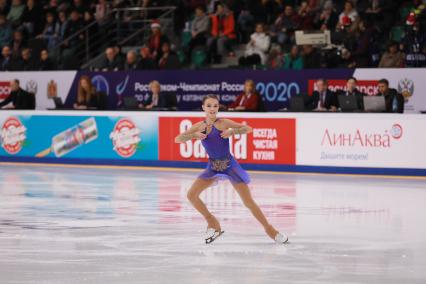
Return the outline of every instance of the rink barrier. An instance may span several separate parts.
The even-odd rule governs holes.
[[[48,71],[26,72],[0,72],[0,101],[10,94],[9,80],[19,79],[22,87],[36,96],[36,106],[38,110],[45,110],[54,107],[53,97],[60,97],[65,104],[65,108],[72,108],[75,103],[79,80],[83,76],[89,76],[97,90],[106,94],[108,103],[107,109],[114,110],[123,108],[123,97],[133,97],[139,101],[145,101],[150,92],[149,84],[153,79],[160,82],[164,94],[172,94],[176,96],[179,110],[188,111],[199,109],[202,97],[208,94],[217,94],[222,104],[229,104],[242,92],[245,79],[254,79],[258,91],[262,97],[267,110],[272,111],[288,107],[290,98],[298,94],[311,94],[315,87],[314,82],[321,77],[329,81],[329,88],[334,91],[346,89],[346,79],[353,76],[357,78],[359,90],[368,95],[373,95],[377,93],[377,82],[384,77],[389,80],[390,86],[405,96],[405,112],[419,112],[426,109],[426,97],[423,92],[426,88],[426,68],[389,68],[383,69],[373,68],[359,69],[319,69],[297,70],[182,70],[97,72],[81,71]]]
[[[243,168],[249,171],[256,171],[292,173],[307,173],[330,174],[368,175],[377,176],[401,176],[426,177],[426,169],[386,168],[369,168],[347,167],[314,166],[282,165],[270,165],[244,164]],[[24,163],[38,164],[41,166],[48,164],[61,165],[78,165],[101,166],[111,166],[115,167],[126,166],[137,168],[152,167],[167,168],[172,171],[176,168],[189,169],[204,169],[207,163],[201,162],[184,162],[162,161],[128,161],[97,159],[63,159],[41,158],[31,158],[1,157],[0,164],[7,163],[26,164]]]
[[[307,172],[348,174],[426,176],[426,132],[420,131],[426,124],[426,116],[420,115],[376,114],[262,113],[223,113],[223,115],[241,123],[248,124],[253,127],[253,133],[248,135],[234,135],[230,141],[230,149],[236,159],[248,170],[287,172]],[[83,112],[61,111],[56,112],[42,111],[9,111],[0,113],[0,162],[104,165],[187,168],[203,168],[208,158],[200,141],[189,141],[183,144],[177,144],[173,142],[174,137],[202,118],[202,113],[150,112]]]

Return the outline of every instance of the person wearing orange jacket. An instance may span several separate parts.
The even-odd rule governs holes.
[[[214,14],[210,15],[211,29],[210,36],[207,43],[209,50],[209,59],[211,60],[213,56],[215,62],[219,63],[222,57],[226,55],[227,51],[229,56],[235,56],[231,45],[232,41],[236,38],[235,27],[235,22],[233,13],[222,3],[218,2],[216,5]]]

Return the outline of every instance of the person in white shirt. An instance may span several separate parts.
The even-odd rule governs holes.
[[[240,58],[239,62],[241,66],[250,66],[260,64],[266,64],[267,55],[266,54],[269,49],[270,43],[270,37],[265,33],[265,29],[263,23],[258,23],[256,26],[255,32],[250,36],[250,40],[246,47],[245,56]]]
[[[356,10],[352,1],[346,1],[344,6],[344,10],[342,12],[339,16],[339,20],[337,26],[337,30],[350,26],[350,30],[353,30],[356,26],[359,20],[359,16],[357,11]]]

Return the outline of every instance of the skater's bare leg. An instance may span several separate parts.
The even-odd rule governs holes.
[[[244,183],[240,183],[236,184],[233,184],[233,186],[239,195],[245,206],[250,210],[253,215],[260,223],[264,228],[265,232],[267,233],[270,238],[274,239],[278,232],[267,220],[265,216],[261,210],[252,197],[249,187]]]
[[[207,208],[203,201],[200,199],[200,194],[214,182],[214,180],[200,179],[196,179],[187,194],[188,199],[196,210],[205,218],[208,224],[208,228],[212,228],[217,231],[221,231],[220,223],[218,221],[211,213]]]

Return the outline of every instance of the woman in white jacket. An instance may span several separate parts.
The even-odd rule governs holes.
[[[264,29],[264,25],[259,22],[256,26],[255,32],[250,36],[250,40],[246,47],[245,56],[240,58],[239,62],[241,66],[250,66],[260,64],[265,64],[267,58],[266,54],[269,49],[270,43],[270,37],[265,33]]]

